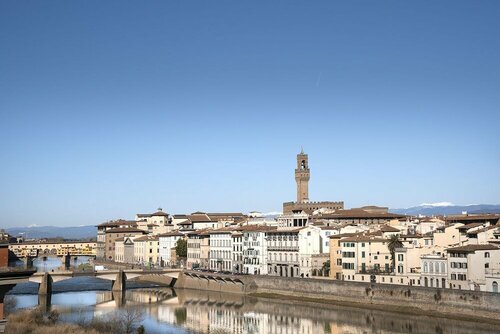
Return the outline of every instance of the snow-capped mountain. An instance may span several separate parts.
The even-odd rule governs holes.
[[[484,204],[460,205],[455,205],[449,202],[441,202],[437,203],[424,203],[418,206],[408,208],[394,209],[390,209],[390,212],[394,213],[412,215],[423,215],[427,216],[442,215],[446,215],[461,214],[462,212],[466,212],[470,214],[479,213],[500,213],[500,205]]]

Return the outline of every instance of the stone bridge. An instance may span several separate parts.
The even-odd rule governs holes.
[[[77,277],[88,276],[112,281],[112,291],[120,292],[126,290],[126,284],[127,280],[135,279],[173,286],[174,286],[179,274],[183,270],[177,269],[147,270],[136,269],[122,269],[118,270],[80,271],[73,270],[46,272],[37,272],[29,278],[29,282],[34,282],[39,284],[38,295],[50,295],[52,292],[52,285],[53,283]]]

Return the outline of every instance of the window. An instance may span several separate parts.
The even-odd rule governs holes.
[[[489,268],[489,263],[485,263],[485,265],[484,265],[486,269]]]
[[[490,253],[489,252],[485,252],[484,256],[485,258],[489,258],[490,257]]]
[[[402,254],[398,254],[398,261],[403,261],[404,257],[404,255]]]

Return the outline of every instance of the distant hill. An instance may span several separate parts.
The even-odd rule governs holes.
[[[427,216],[460,214],[465,211],[470,214],[485,213],[500,213],[500,205],[483,204],[471,205],[454,205],[450,203],[436,203],[432,204],[424,204],[417,206],[408,208],[400,209],[390,209],[389,211],[393,213],[403,214],[410,215],[423,215]]]
[[[46,238],[61,237],[67,239],[80,239],[85,238],[96,237],[97,231],[96,227],[91,225],[85,226],[72,226],[68,227],[46,226],[15,227],[5,229],[10,235],[15,236],[19,236],[22,232],[28,238]]]

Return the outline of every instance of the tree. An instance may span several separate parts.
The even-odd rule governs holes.
[[[394,234],[390,236],[390,237],[388,245],[388,248],[390,252],[392,260],[392,268],[395,268],[395,251],[397,248],[401,248],[403,247],[403,243],[399,240],[399,236],[396,234]]]
[[[324,276],[328,276],[330,271],[330,260],[327,260],[327,261],[323,263],[322,270],[322,272]]]
[[[176,244],[175,250],[176,248],[176,253],[177,257],[184,258],[188,257],[187,256],[187,241],[184,239],[179,239]]]
[[[144,319],[144,313],[142,309],[136,308],[127,308],[122,312],[120,313],[119,318],[122,328],[121,332],[123,333],[130,334],[134,332],[139,326],[138,326]]]

